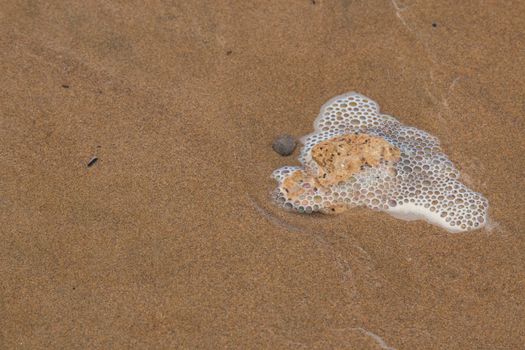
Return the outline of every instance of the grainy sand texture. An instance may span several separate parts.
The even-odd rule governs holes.
[[[3,0],[0,7],[0,349],[523,349],[525,345],[525,138],[525,1],[321,0],[69,1]],[[272,151],[272,141],[278,134],[304,135],[312,131],[313,121],[326,100],[348,91],[357,91],[378,102],[382,111],[439,137],[445,152],[462,173],[462,182],[488,197],[493,228],[455,235],[427,223],[400,221],[388,215],[359,208],[337,215],[303,215],[282,211],[269,197],[276,184],[269,176],[275,168],[297,163],[298,150],[289,158]]]

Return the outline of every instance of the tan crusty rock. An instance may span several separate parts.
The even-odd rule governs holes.
[[[298,200],[307,195],[315,195],[318,191],[330,192],[330,186],[349,179],[354,174],[360,171],[366,166],[374,167],[379,165],[381,161],[395,163],[400,157],[400,151],[383,139],[365,134],[350,134],[331,138],[318,144],[312,149],[311,156],[318,166],[318,170],[316,174],[301,170],[294,171],[283,180],[281,186],[282,192],[286,194],[286,198],[293,201]],[[344,204],[334,204],[322,211],[328,213],[338,213],[347,208]]]
[[[320,186],[316,179],[302,170],[297,170],[285,178],[281,186],[284,191],[289,199],[294,200],[306,192],[310,192],[315,188]]]
[[[329,186],[347,180],[354,174],[362,170],[364,166],[377,167],[381,161],[390,162],[397,162],[400,158],[400,150],[392,145],[382,138],[365,134],[349,134],[347,135],[337,136],[322,142],[314,146],[311,152],[312,159],[316,162],[319,168],[318,174],[313,174],[322,186]]]

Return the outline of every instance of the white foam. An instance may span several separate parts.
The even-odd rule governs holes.
[[[328,208],[339,205],[350,207],[357,206],[365,206],[371,209],[384,211],[396,217],[407,220],[415,220],[422,219],[453,232],[465,231],[482,227],[487,223],[488,202],[482,195],[470,189],[459,181],[459,172],[442,150],[438,139],[424,131],[402,124],[392,116],[380,113],[379,105],[367,97],[353,91],[333,98],[323,105],[314,123],[314,132],[301,138],[304,145],[299,156],[302,167],[285,167],[275,170],[272,176],[281,184],[293,171],[302,170],[309,174],[317,174],[319,169],[311,154],[312,149],[321,142],[346,134],[365,134],[384,139],[401,152],[401,158],[394,166],[394,173],[391,165],[383,163],[376,167],[366,167],[344,182],[332,185],[326,188],[318,188],[310,184],[298,198],[290,199],[279,187],[275,196],[283,206],[302,212],[324,211]]]
[[[439,226],[453,233],[462,231],[462,229],[456,226],[452,226],[443,218],[437,213],[429,210],[421,206],[417,206],[411,203],[408,203],[389,208],[384,212],[386,212],[396,218],[408,221],[423,220],[435,225]]]

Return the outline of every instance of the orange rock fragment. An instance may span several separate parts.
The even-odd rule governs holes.
[[[288,199],[294,200],[303,194],[308,191],[312,191],[314,188],[319,187],[319,185],[316,180],[313,176],[309,175],[303,170],[297,170],[284,179],[281,186],[282,190],[286,193]]]
[[[354,174],[362,170],[364,166],[369,166],[374,167],[379,165],[381,161],[390,162],[397,162],[400,158],[400,150],[392,145],[382,138],[365,134],[350,134],[348,135],[337,136],[322,142],[314,146],[311,152],[312,158],[319,166],[318,174],[315,175],[319,183],[323,186],[329,186],[347,180]]]
[[[318,164],[318,172],[314,174],[305,170],[297,170],[288,175],[282,182],[280,188],[281,192],[285,194],[287,200],[298,201],[304,200],[306,196],[313,196],[314,203],[319,198],[319,205],[323,195],[331,191],[331,186],[347,180],[366,166],[376,167],[382,162],[395,162],[400,159],[400,150],[381,138],[364,134],[350,134],[335,137],[319,143],[312,148],[311,153],[312,159]],[[339,213],[349,208],[345,203],[333,203],[320,211],[330,214]],[[395,171],[392,166],[389,170]]]

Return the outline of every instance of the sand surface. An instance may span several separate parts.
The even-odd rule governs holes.
[[[398,0],[174,1],[25,1],[3,0],[0,11],[0,289],[0,349],[523,349],[525,345],[525,139],[525,1],[444,1]],[[336,216],[306,216],[284,212],[270,202],[269,194],[275,185],[269,174],[280,165],[297,164],[295,157],[282,158],[271,149],[272,138],[283,132],[299,136],[309,133],[321,105],[334,96],[354,89],[378,102],[383,112],[440,137],[445,151],[463,173],[464,182],[489,198],[494,229],[454,235],[423,222],[407,222],[359,208]]]

